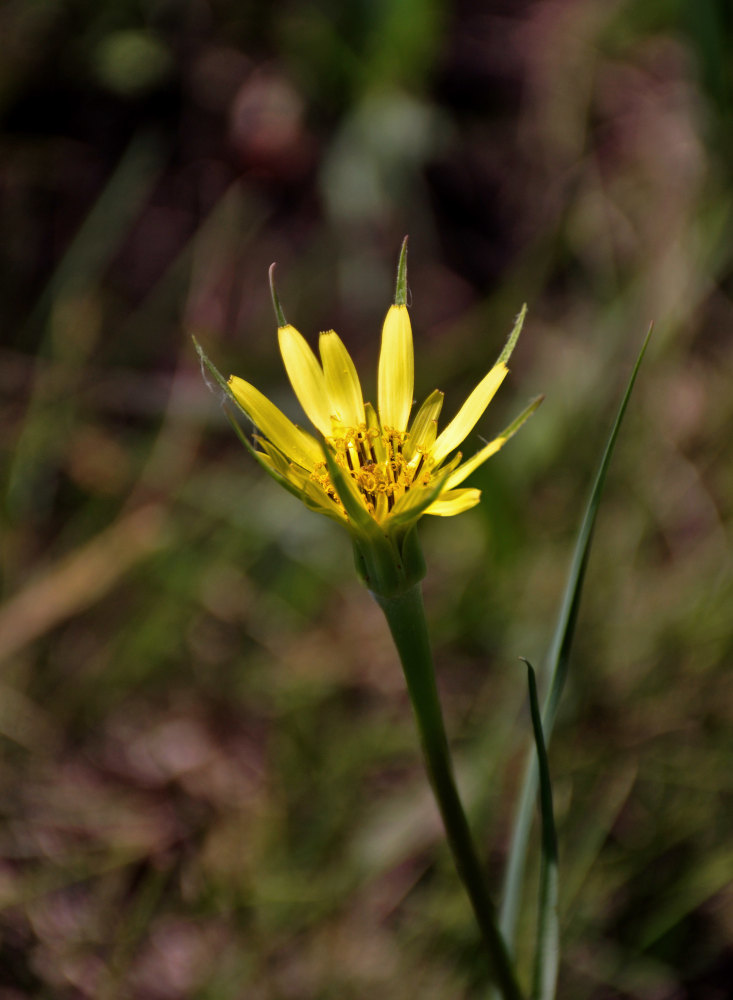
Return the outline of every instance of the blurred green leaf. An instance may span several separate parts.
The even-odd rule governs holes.
[[[567,674],[584,581],[592,543],[594,529],[608,470],[628,403],[652,332],[650,328],[636,361],[602,457],[576,542],[571,567],[547,664],[550,684],[543,708],[542,721],[545,738],[549,743]],[[512,835],[500,915],[502,932],[509,943],[513,944],[521,897],[525,863],[534,801],[538,780],[537,756],[532,754],[525,773]]]
[[[536,943],[532,996],[534,1000],[554,1000],[558,973],[560,947],[558,917],[558,853],[549,765],[545,743],[534,669],[528,660],[524,660],[527,666],[530,709],[537,757],[541,818],[541,860]]]

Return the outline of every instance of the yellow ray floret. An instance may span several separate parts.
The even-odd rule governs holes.
[[[316,428],[325,436],[331,433],[331,411],[323,370],[316,357],[303,336],[293,326],[287,325],[278,329],[278,336],[281,353],[285,368],[297,398],[306,414]]]
[[[383,427],[389,427],[399,432],[406,431],[413,400],[414,382],[414,356],[411,325],[406,305],[393,305],[388,312],[383,325],[382,340],[378,372],[378,409]]]
[[[319,345],[325,379],[325,388],[329,403],[330,413],[333,422],[346,426],[360,425],[365,423],[364,401],[356,368],[344,344],[333,330],[320,334]]]
[[[229,392],[258,429],[255,454],[266,468],[309,506],[345,523],[356,537],[378,527],[386,534],[407,528],[423,515],[452,516],[474,507],[480,500],[480,491],[474,488],[457,488],[472,472],[503,446],[542,401],[534,400],[508,428],[463,462],[456,450],[477,424],[507,374],[507,364],[522,327],[526,311],[523,307],[501,355],[440,434],[437,427],[444,396],[438,389],[430,394],[410,422],[414,385],[414,358],[412,332],[406,304],[406,244],[402,247],[395,300],[384,321],[378,371],[378,408],[364,401],[358,373],[346,347],[334,331],[321,333],[319,343],[320,362],[300,332],[286,322],[273,285],[273,299],[278,319],[278,339],[285,368],[300,406],[320,434],[320,440],[299,428],[251,384],[233,375],[226,384]]]

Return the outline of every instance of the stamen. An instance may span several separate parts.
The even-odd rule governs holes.
[[[425,485],[430,479],[430,473],[427,467],[431,460],[424,449],[420,449],[420,457],[414,469],[406,462],[403,450],[405,444],[409,439],[409,434],[387,427],[380,429],[364,424],[357,427],[338,426],[338,434],[328,439],[338,464],[352,479],[368,512],[378,520],[382,520],[395,506],[402,495],[422,482],[421,473]],[[310,476],[330,498],[345,512],[329,476],[326,463],[319,463]],[[382,460],[378,460],[374,442],[380,436],[384,449]]]
[[[358,435],[357,442],[357,446],[360,462],[362,466],[367,464],[369,459],[364,444],[364,434],[360,428]]]

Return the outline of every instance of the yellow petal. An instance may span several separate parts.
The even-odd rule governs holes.
[[[408,461],[419,450],[430,449],[435,441],[437,429],[437,421],[442,407],[444,395],[440,390],[434,390],[423,403],[417,413],[412,423],[408,440],[405,446],[405,456]]]
[[[444,493],[433,503],[427,509],[424,513],[439,516],[451,516],[459,514],[477,505],[480,501],[481,491],[477,489],[468,488],[462,489],[450,490]]]
[[[406,305],[392,305],[389,310],[383,325],[382,338],[378,372],[378,408],[382,427],[388,427],[401,432],[406,430],[413,399],[414,381],[414,355],[411,325]]]
[[[432,450],[432,456],[437,464],[465,439],[482,415],[509,371],[504,362],[498,362],[472,392],[457,414],[438,437]]]
[[[325,435],[330,435],[332,432],[328,398],[324,373],[315,355],[302,335],[291,324],[278,328],[279,345],[285,368],[296,395],[304,411],[315,427]]]
[[[364,402],[359,379],[353,362],[344,344],[333,330],[320,334],[319,347],[323,364],[326,389],[329,400],[329,415],[345,426],[357,427],[365,422]]]
[[[310,470],[322,459],[321,449],[317,441],[292,423],[271,401],[252,385],[237,376],[229,376],[228,387],[239,404],[259,430],[289,459]]]

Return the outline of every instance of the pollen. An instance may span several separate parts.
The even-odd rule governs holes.
[[[396,502],[415,485],[426,486],[430,483],[432,461],[424,449],[416,450],[408,462],[404,453],[410,454],[408,432],[399,432],[385,427],[381,433],[375,428],[362,424],[357,427],[334,428],[336,434],[326,439],[339,466],[352,480],[368,511],[379,519],[392,510]],[[345,513],[329,475],[326,462],[319,462],[310,476]]]

